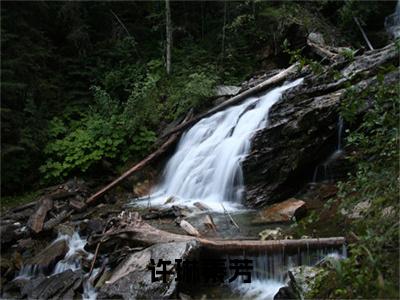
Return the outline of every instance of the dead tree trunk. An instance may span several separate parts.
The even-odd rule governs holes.
[[[301,249],[315,249],[329,247],[341,247],[345,242],[345,238],[341,237],[317,238],[311,239],[289,240],[211,240],[209,239],[172,233],[158,229],[143,221],[137,212],[124,214],[120,221],[105,233],[96,237],[88,243],[92,245],[99,242],[105,242],[111,239],[127,240],[142,245],[151,245],[160,243],[197,241],[203,247],[208,250],[226,252],[240,252],[242,251],[253,252],[269,250],[274,252],[283,251],[291,251]]]
[[[171,56],[172,38],[172,28],[171,19],[170,4],[169,0],[165,0],[166,10],[166,70],[167,74],[171,74]]]
[[[135,172],[140,170],[152,162],[167,150],[169,149],[169,147],[175,143],[178,137],[178,134],[173,134],[175,135],[170,136],[166,142],[159,148],[154,152],[138,163],[134,165],[134,166],[112,182],[101,189],[86,200],[86,204],[89,205],[93,203],[101,196],[106,192],[117,185],[123,180],[128,177]]]
[[[38,203],[38,207],[34,214],[32,215],[31,216],[28,222],[28,226],[30,227],[33,232],[38,233],[42,231],[45,218],[46,218],[47,212],[53,208],[53,200],[49,198],[44,198]]]

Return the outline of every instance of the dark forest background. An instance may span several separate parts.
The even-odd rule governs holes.
[[[99,177],[121,171],[126,165],[143,157],[152,150],[157,137],[167,124],[182,117],[191,109],[197,112],[212,105],[215,86],[219,84],[239,84],[256,72],[288,66],[290,57],[284,50],[283,45],[296,49],[303,45],[307,34],[314,31],[321,32],[329,43],[357,48],[364,47],[364,41],[353,20],[354,15],[358,17],[376,48],[387,42],[383,26],[385,17],[393,12],[396,2],[370,1],[366,2],[346,1],[292,2],[251,1],[233,2],[170,2],[173,33],[171,75],[165,72],[166,23],[165,2],[36,2],[3,2],[1,10],[1,128],[2,132],[1,151],[2,195],[15,195],[57,182],[74,175]]]

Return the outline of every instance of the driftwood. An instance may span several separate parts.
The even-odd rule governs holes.
[[[177,141],[179,135],[175,134],[170,136],[164,144],[154,152],[128,170],[119,177],[112,182],[101,189],[87,199],[86,202],[87,205],[93,204],[97,199],[110,189],[117,185],[126,178],[135,172],[142,169],[161,155],[171,146]]]
[[[239,103],[246,98],[255,94],[263,91],[279,84],[294,74],[298,71],[298,64],[296,63],[276,75],[249,89],[231,98],[219,105],[211,109],[204,113],[200,114],[189,120],[177,126],[168,132],[164,134],[164,137],[180,132],[186,129],[196,123],[200,120],[222,110],[226,109],[226,108]]]
[[[204,225],[209,229],[212,229],[215,233],[217,230],[217,228],[214,222],[212,217],[211,216],[207,214],[207,216],[206,214],[203,220]]]
[[[72,214],[72,211],[66,212],[68,211],[63,211],[58,215],[44,223],[43,228],[44,231],[47,231],[52,229],[63,222],[64,220]]]
[[[43,198],[39,203],[37,210],[35,212],[30,218],[28,222],[28,226],[32,229],[33,232],[38,233],[42,231],[43,227],[44,221],[49,210],[53,209],[53,202],[54,201],[49,198]]]
[[[124,214],[120,220],[104,234],[95,236],[88,243],[92,245],[100,241],[103,242],[114,238],[126,240],[143,245],[149,246],[153,244],[175,242],[184,242],[195,241],[199,242],[201,246],[208,250],[225,252],[256,251],[296,251],[299,249],[315,249],[329,247],[341,247],[345,242],[345,238],[341,237],[318,238],[294,240],[214,240],[191,236],[176,234],[161,230],[154,227],[143,221],[137,212]]]

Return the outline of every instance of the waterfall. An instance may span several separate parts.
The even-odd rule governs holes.
[[[337,139],[336,150],[321,164],[317,165],[314,171],[312,181],[313,183],[320,181],[329,180],[333,180],[332,175],[330,171],[330,165],[337,159],[342,155],[343,151],[342,147],[343,133],[344,122],[342,117],[340,116],[339,115],[337,126]]]
[[[268,113],[273,104],[277,102],[284,91],[301,83],[302,78],[295,81],[273,89],[259,97],[250,97],[241,104],[217,113],[201,120],[183,134],[178,145],[175,153],[168,162],[163,173],[163,181],[153,190],[149,200],[138,201],[144,204],[148,201],[157,206],[165,204],[166,199],[172,196],[175,200],[171,205],[179,204],[190,205],[197,201],[204,203],[213,210],[223,212],[222,204],[228,210],[236,210],[242,207],[241,202],[244,192],[244,181],[241,166],[241,162],[251,149],[250,139],[256,131],[265,127],[268,123]]]
[[[341,250],[335,249],[326,249],[299,251],[296,253],[268,253],[268,252],[246,257],[253,262],[253,270],[251,274],[251,283],[244,283],[240,280],[234,281],[231,285],[232,290],[240,294],[245,299],[261,299],[265,300],[270,299],[272,300],[281,287],[285,286],[287,272],[293,268],[300,266],[314,266],[326,260],[338,260],[346,257],[346,250],[344,246]],[[239,257],[230,257],[231,259],[238,258],[243,258],[243,256]]]

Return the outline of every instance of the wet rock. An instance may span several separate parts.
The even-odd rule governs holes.
[[[36,266],[42,271],[46,273],[50,273],[56,263],[63,258],[68,251],[68,245],[66,239],[61,239],[57,240],[51,244],[42,251],[32,258],[27,260],[24,265]]]
[[[104,220],[96,218],[97,219],[90,219],[87,223],[86,233],[89,235],[95,233],[102,233],[104,226],[105,226],[104,221]]]
[[[53,298],[57,299],[65,297],[68,298],[73,298],[76,290],[81,286],[82,282],[82,277],[80,273],[70,270],[48,277],[41,277],[37,280],[33,280],[23,288],[21,294],[29,298],[38,299],[48,299]]]
[[[273,205],[266,208],[261,211],[258,219],[252,222],[256,224],[267,223],[276,223],[289,222],[302,217],[306,214],[306,205],[304,201],[293,198],[284,201]]]
[[[142,251],[132,254],[123,261],[119,265],[113,272],[111,276],[100,290],[98,294],[98,299],[121,298],[125,299],[146,298],[158,299],[163,298],[170,298],[176,293],[177,283],[174,274],[166,278],[167,282],[163,284],[162,280],[158,281],[152,282],[151,277],[151,272],[148,268],[150,263],[150,259],[154,259],[156,264],[160,258],[161,259],[174,262],[174,260],[180,258],[185,259],[195,251],[198,247],[197,242],[193,241],[187,242],[178,242],[158,244],[149,247]],[[172,263],[166,270],[171,270],[175,267]]]
[[[301,266],[293,268],[288,271],[293,274],[293,278],[295,279],[296,284],[300,289],[303,295],[309,292],[312,288],[312,287],[315,283],[316,277],[324,272],[324,269],[320,267],[312,266]]]
[[[274,300],[281,299],[303,299],[306,294],[311,291],[316,282],[316,278],[324,272],[324,268],[312,266],[299,266],[290,269],[287,273],[285,286],[282,287],[274,297]]]
[[[11,244],[15,242],[19,239],[23,237],[24,237],[25,233],[21,230],[22,228],[20,223],[11,223],[13,224],[8,224],[0,226],[1,244],[4,245]]]
[[[57,233],[60,235],[67,235],[71,237],[74,233],[75,231],[74,227],[66,224],[60,224],[55,228]]]

